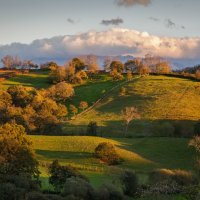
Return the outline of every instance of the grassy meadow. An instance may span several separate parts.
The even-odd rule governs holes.
[[[47,182],[44,178],[48,176],[47,169],[47,164],[53,160],[58,159],[60,163],[70,165],[75,167],[88,177],[95,187],[107,182],[117,178],[122,169],[128,169],[136,171],[140,176],[140,181],[142,182],[147,181],[147,174],[151,171],[155,169],[161,168],[174,169],[193,170],[195,155],[194,151],[188,147],[188,139],[180,138],[138,138],[130,139],[126,138],[114,139],[109,139],[97,137],[83,136],[30,136],[39,161],[40,161],[42,173],[42,177],[47,186]],[[118,153],[124,160],[122,164],[112,167],[101,162],[93,156],[94,150],[100,142],[109,142],[115,145]]]
[[[5,89],[6,89],[10,86],[15,85],[22,85],[26,87],[33,87],[38,89],[41,88],[46,88],[50,86],[48,79],[48,71],[38,71],[40,72],[34,71],[36,72],[31,72],[27,74],[21,74],[11,78],[4,81],[0,82],[0,88]]]
[[[133,106],[137,107],[141,116],[140,120],[132,122],[129,127],[128,134],[130,137],[147,136],[172,136],[174,132],[178,128],[182,130],[177,130],[177,136],[190,136],[193,132],[193,126],[196,121],[199,120],[200,114],[200,88],[198,87],[200,83],[191,80],[162,76],[149,76],[133,80],[132,82],[128,83],[124,86],[126,88],[127,92],[125,96],[119,96],[119,89],[116,89],[100,102],[91,110],[83,115],[80,116],[66,124],[65,129],[66,133],[71,134],[75,134],[74,129],[78,129],[80,133],[85,131],[88,123],[92,120],[97,122],[100,127],[99,132],[106,137],[119,137],[123,136],[124,128],[124,123],[121,114],[121,110],[126,106]]]

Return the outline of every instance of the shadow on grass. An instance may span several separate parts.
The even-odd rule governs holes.
[[[130,137],[128,138],[135,137],[181,137],[190,138],[194,136],[194,125],[198,122],[194,120],[175,120],[161,119],[159,120],[138,120],[132,121],[129,125],[129,127],[127,133],[125,133],[125,125],[124,121],[120,120],[109,120],[97,122],[97,124],[100,123],[97,130],[97,136],[104,137]],[[88,135],[87,128],[86,124],[76,125],[68,123],[64,123],[63,130],[64,134],[62,135],[78,135],[83,136]],[[89,124],[90,121],[88,120],[87,124]]]
[[[19,75],[13,78],[9,79],[8,78],[9,83],[1,83],[4,85],[8,85],[8,86],[12,85],[16,85],[16,81],[18,85],[19,84],[29,87],[34,87],[38,88],[45,87],[45,88],[51,85],[49,84],[48,79],[48,78],[44,76],[41,76],[40,73],[37,77],[37,75],[32,76],[30,75]]]
[[[45,157],[47,159],[69,159],[73,158],[80,159],[84,158],[85,159],[90,158],[92,157],[92,153],[82,152],[76,152],[60,151],[56,151],[44,150],[40,150],[36,149],[36,154],[39,156]]]

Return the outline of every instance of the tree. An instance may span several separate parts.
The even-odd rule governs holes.
[[[12,56],[8,55],[7,55],[1,59],[2,64],[3,62],[4,67],[8,68],[12,68],[14,60]]]
[[[79,60],[77,61],[75,57],[76,62],[71,61],[65,64],[66,70],[66,81],[70,83],[76,84],[80,84],[83,83],[84,80],[88,79],[88,77],[86,73],[83,69],[85,68],[85,64],[83,63],[81,64],[82,61],[78,59]],[[79,63],[78,61],[79,61],[81,62]],[[79,64],[77,64],[78,62]]]
[[[52,62],[47,62],[43,64],[40,65],[40,69],[45,70],[43,69],[48,69],[52,70],[58,68],[56,67],[60,67],[57,65],[57,63],[50,61]]]
[[[126,88],[125,87],[121,87],[119,93],[120,96],[125,96],[126,94]]]
[[[14,57],[9,55],[7,55],[1,59],[2,64],[3,62],[4,67],[9,68],[7,69],[16,68],[17,66],[21,66],[22,64],[22,63],[21,59],[17,56]]]
[[[150,67],[149,69],[148,65],[142,64],[138,69],[138,73],[141,75],[148,75],[150,72]]]
[[[12,102],[12,98],[10,94],[6,91],[0,89],[0,110],[5,109],[7,106],[11,106]]]
[[[200,156],[199,158],[200,152],[200,136],[195,136],[194,138],[190,140],[189,145],[190,146],[194,148],[198,154],[198,155],[196,163],[196,169],[198,172],[199,174],[200,170]]]
[[[110,75],[113,79],[114,80],[116,81],[123,80],[123,75],[116,71],[118,70],[115,69],[111,71],[110,70]]]
[[[71,178],[72,177],[78,177],[82,179],[87,180],[84,176],[79,173],[76,169],[70,166],[63,166],[59,164],[58,160],[54,160],[49,166],[49,175],[50,173],[49,182],[52,186],[53,185],[56,190],[57,191],[61,191],[67,179]]]
[[[199,81],[200,77],[200,70],[196,70],[195,75],[196,79],[198,79]]]
[[[133,76],[131,71],[129,69],[127,72],[127,81],[128,81],[132,80]]]
[[[110,65],[111,65],[112,59],[110,57],[106,57],[104,61],[103,67],[104,67],[105,72],[107,72],[111,70]]]
[[[97,122],[93,121],[89,122],[89,123],[87,127],[87,134],[91,136],[97,136],[97,131],[98,127]]]
[[[69,110],[70,108],[71,113],[75,116],[78,112],[78,110],[75,106],[71,104]]]
[[[171,72],[171,67],[169,63],[170,62],[164,61],[162,62],[161,62],[157,64],[156,64],[155,68],[156,66],[156,73],[161,74],[167,74]]]
[[[142,63],[141,59],[135,58],[137,59],[129,60],[123,65],[125,65],[125,69],[132,72],[132,73],[136,72],[134,73],[138,72],[139,67],[143,64]]]
[[[110,65],[111,70],[114,71],[114,70],[119,73],[121,74],[124,69],[124,66],[122,62],[118,61],[112,61],[112,63]]]
[[[24,107],[26,106],[30,103],[34,95],[34,90],[29,90],[23,86],[19,85],[20,86],[10,86],[7,90],[7,92],[11,95],[13,103],[16,106]]]
[[[66,77],[66,69],[63,67],[56,66],[52,66],[51,69],[51,73],[50,71],[49,77],[50,81],[54,83],[57,83],[65,81]]]
[[[100,143],[95,149],[95,157],[99,158],[101,160],[109,165],[115,165],[120,163],[121,161],[120,157],[119,156],[116,151],[115,146],[114,148],[113,144],[106,142],[102,142],[104,143]]]
[[[39,173],[38,168],[38,164],[31,146],[31,143],[26,136],[26,135],[24,127],[13,122],[14,123],[7,123],[1,126],[0,127],[0,150],[1,148],[0,155],[0,174],[11,175],[18,175],[22,173],[26,173],[28,174],[37,176]]]
[[[77,58],[73,58],[71,62],[75,69],[75,72],[77,72],[85,69],[86,65],[85,64],[81,59]]]
[[[125,194],[129,196],[134,197],[137,191],[139,183],[138,185],[138,179],[135,173],[134,173],[130,171],[124,171],[121,176],[120,179],[123,186],[124,195]]]
[[[97,58],[97,56],[93,55],[87,55],[84,59],[84,61],[86,65],[87,70],[93,73],[95,73],[99,68]]]
[[[138,112],[137,108],[133,107],[125,107],[122,111],[122,115],[126,125],[125,130],[125,136],[126,136],[128,129],[128,127],[131,121],[135,119],[139,119],[140,117],[139,113]]]
[[[79,108],[83,111],[88,108],[88,103],[84,101],[81,101],[79,105]]]
[[[91,200],[95,199],[93,197],[94,190],[88,181],[85,180],[79,177],[70,177],[72,178],[67,178],[63,189],[62,196],[70,196],[76,197],[73,199]]]
[[[69,84],[65,82],[61,82],[51,87],[47,90],[48,96],[53,98],[55,100],[59,102],[59,101],[64,102],[70,97],[72,97],[74,94],[74,90],[71,84]]]

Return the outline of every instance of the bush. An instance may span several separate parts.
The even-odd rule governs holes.
[[[27,194],[26,199],[27,200],[50,200],[44,196],[46,195],[41,194],[43,193],[37,192],[33,191],[35,192],[31,192]]]
[[[169,180],[163,180],[162,182],[158,182],[151,185],[146,189],[142,192],[141,196],[144,197],[151,197],[153,195],[168,195],[177,194],[181,192],[182,190],[181,186],[178,185],[175,181]]]
[[[15,200],[17,197],[16,193],[17,191],[16,187],[14,187],[16,186],[10,183],[3,183],[5,184],[1,184],[0,189],[0,200],[7,200],[7,199],[11,200]]]
[[[62,195],[65,196],[73,195],[74,197],[78,197],[79,199],[83,199],[88,200],[93,199],[94,191],[91,185],[86,181],[78,177],[73,177],[66,179],[66,181],[63,190]]]
[[[119,95],[121,96],[125,96],[127,91],[126,92],[126,88],[125,87],[121,87],[119,91]]]
[[[98,130],[97,122],[93,121],[89,122],[89,123],[87,127],[87,135],[93,136],[97,136],[97,128]]]
[[[178,185],[182,186],[186,186],[193,185],[197,184],[198,182],[197,178],[190,172],[182,170],[176,170],[160,169],[155,171],[150,174],[150,182],[152,183],[156,183],[161,182],[167,180],[175,181]]]
[[[109,165],[115,165],[120,163],[121,161],[121,160],[115,149],[115,148],[111,143],[103,142],[104,143],[100,143],[95,149],[95,157],[99,158],[101,160]]]
[[[70,166],[61,166],[57,160],[56,160],[52,162],[52,163],[49,167],[49,171],[50,175],[49,179],[49,183],[53,185],[56,191],[61,191],[67,179],[73,177],[78,177],[82,179],[87,180],[84,176],[79,173],[76,169]]]
[[[123,186],[124,195],[125,194],[129,196],[133,196],[132,197],[136,195],[138,187],[138,179],[136,175],[136,174],[130,171],[126,171],[121,175],[120,179]]]
[[[184,188],[182,193],[184,197],[188,200],[195,200],[200,199],[199,197],[198,199],[199,190],[200,192],[200,187],[198,186],[188,186],[190,187],[186,187]]]
[[[94,199],[101,200],[120,200],[124,199],[124,196],[122,190],[121,190],[112,184],[109,184],[105,185],[101,186],[101,187],[97,192],[96,196],[98,196]]]

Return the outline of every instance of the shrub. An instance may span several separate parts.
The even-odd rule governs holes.
[[[125,87],[121,87],[119,91],[119,95],[121,96],[125,96],[126,94],[126,88]]]
[[[14,187],[16,186],[10,183],[4,183],[2,184],[1,182],[0,193],[0,200],[7,200],[7,199],[11,200],[15,200],[17,197],[16,193],[17,191],[16,187]]]
[[[176,170],[160,169],[155,171],[150,174],[150,182],[152,183],[156,183],[161,182],[167,180],[175,181],[178,185],[183,186],[185,186],[197,184],[197,178],[190,172],[182,170]]]
[[[98,190],[96,196],[97,196],[96,199],[99,200],[123,200],[124,198],[123,191],[118,188],[112,184],[108,184],[101,186]]]
[[[79,105],[79,108],[83,111],[88,108],[88,103],[84,101],[81,101]]]
[[[43,193],[37,192],[33,191],[35,192],[31,192],[27,194],[26,199],[27,200],[50,200],[44,196],[46,195],[41,194]]]
[[[79,198],[80,199],[85,199],[89,200],[92,199],[94,190],[93,189],[91,185],[86,181],[78,177],[73,177],[66,179],[66,182],[65,182],[62,194],[63,196],[67,196],[72,195]]]
[[[182,190],[182,189],[175,181],[169,180],[163,180],[162,182],[158,182],[151,185],[146,189],[142,192],[141,196],[144,197],[151,197],[153,195],[158,195],[162,194],[167,195],[177,194],[181,192]]]
[[[114,165],[119,164],[121,160],[115,149],[115,148],[111,143],[103,142],[104,143],[100,143],[95,149],[95,157],[99,158],[100,159],[104,162],[108,164],[109,165]]]
[[[71,104],[69,108],[71,112],[73,115],[74,116],[78,113],[78,109],[73,105]]]
[[[50,166],[49,167],[49,171],[50,175],[49,179],[49,183],[53,185],[56,191],[61,191],[66,181],[66,179],[73,177],[78,177],[82,179],[87,180],[84,176],[79,173],[76,169],[70,166],[61,166],[58,161],[59,160],[54,160]]]
[[[199,190],[200,192],[200,187],[198,186],[188,186],[190,187],[186,187],[184,188],[182,193],[184,197],[188,200],[195,200],[200,199],[199,197],[198,199]]]
[[[97,136],[97,128],[98,130],[97,122],[93,121],[89,122],[89,123],[87,127],[87,135],[93,136]]]
[[[124,195],[125,194],[129,196],[133,196],[131,197],[135,196],[138,188],[138,179],[135,173],[134,173],[130,171],[126,171],[121,175],[120,179],[123,186]]]

